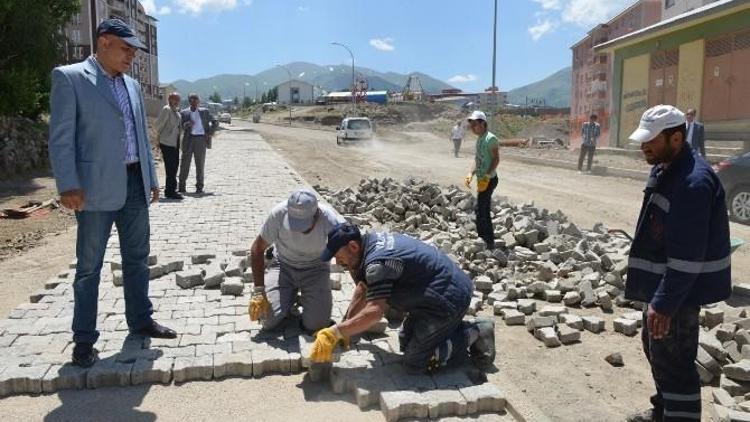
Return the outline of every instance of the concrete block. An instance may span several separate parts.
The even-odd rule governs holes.
[[[729,410],[729,420],[732,422],[750,422],[750,415],[747,411]],[[750,408],[750,405],[746,407]]]
[[[575,343],[580,341],[581,337],[581,332],[577,329],[576,329],[564,324],[558,324],[556,327],[558,337],[561,343],[565,345]]]
[[[709,332],[699,331],[699,345],[705,349],[708,353],[721,363],[726,362],[728,358],[728,353],[719,340],[718,340],[713,332]]]
[[[175,358],[173,368],[173,378],[175,383],[181,383],[193,380],[211,380],[213,376],[213,355],[205,355],[198,357],[194,356],[188,357],[179,357]]]
[[[572,328],[576,329],[580,331],[584,329],[583,321],[581,317],[577,315],[573,314],[561,314],[560,317],[560,322]]]
[[[708,420],[715,422],[731,422],[729,415],[730,409],[715,403],[710,403],[707,407],[707,412]]]
[[[114,270],[112,274],[112,280],[114,285],[120,288],[123,284],[123,274],[121,270]]]
[[[532,315],[536,310],[536,302],[532,299],[520,299],[516,302],[518,302],[518,310],[526,315]]]
[[[42,380],[51,367],[48,363],[47,365],[27,366],[17,366],[15,365],[6,367],[0,374],[0,397],[7,396],[13,394],[37,394],[42,392]]]
[[[81,389],[86,388],[86,379],[89,368],[83,368],[69,364],[53,365],[44,376],[42,380],[42,391],[46,393],[51,393],[65,389]]]
[[[727,377],[726,374],[721,374],[720,377],[719,384],[720,388],[725,390],[732,396],[743,396],[750,392],[750,383],[738,381],[735,381]]]
[[[505,309],[503,318],[507,326],[521,325],[525,325],[526,316],[522,312],[515,310],[511,309],[506,311]]]
[[[544,294],[545,298],[546,301],[552,303],[558,303],[562,301],[562,293],[558,290],[545,290]]]
[[[204,277],[203,275],[205,288],[218,288],[222,283],[225,279],[226,275],[222,269],[220,263],[217,261],[213,261],[209,266],[205,268]]]
[[[191,262],[195,265],[208,263],[209,260],[216,258],[216,255],[212,253],[198,253],[200,254],[196,254],[191,257]]]
[[[718,375],[722,373],[721,366],[718,361],[709,354],[703,347],[699,346],[697,350],[696,362],[698,363],[711,373],[714,375]]]
[[[227,265],[224,269],[224,273],[225,273],[227,277],[242,277],[244,272],[244,266],[243,262],[244,262],[243,258],[234,258],[230,259]]]
[[[555,325],[556,319],[553,317],[534,316],[530,317],[526,323],[526,327],[529,332],[534,332],[538,329],[546,327],[552,327]]]
[[[534,330],[534,334],[535,338],[536,338],[544,343],[546,347],[557,347],[561,345],[561,342],[556,333],[554,327],[545,327]]]
[[[741,329],[734,333],[734,339],[740,348],[745,345],[750,343],[750,331],[745,329]],[[714,331],[712,329],[718,340],[718,330]]]
[[[428,417],[432,419],[441,418],[452,416],[463,416],[467,414],[468,406],[466,400],[458,390],[430,390],[422,393],[422,398],[428,402]]]
[[[187,271],[181,271],[176,273],[175,277],[177,285],[183,289],[187,289],[204,284],[203,275],[200,271],[196,270],[189,270]]]
[[[633,311],[635,312],[628,312],[621,315],[620,318],[631,320],[633,320],[637,322],[637,327],[640,328],[642,327],[643,317],[643,312],[637,311]]]
[[[479,385],[459,389],[459,392],[463,395],[467,402],[467,414],[472,414],[488,412],[498,413],[505,410],[506,400],[504,393],[492,383],[484,383]]]
[[[518,310],[518,303],[515,301],[496,301],[493,305],[493,311],[495,315],[503,315],[505,310]]]
[[[538,315],[545,317],[554,317],[556,321],[559,317],[559,316],[568,312],[567,308],[564,306],[545,306],[538,311]]]
[[[469,307],[466,313],[468,315],[475,316],[480,309],[481,311],[483,301],[480,299],[472,296]]]
[[[141,359],[136,360],[131,371],[131,382],[133,385],[157,383],[166,384],[170,384],[172,380],[172,371],[174,362],[174,358],[167,358],[161,357],[155,360]]]
[[[89,370],[87,376],[87,388],[97,388],[117,386],[127,386],[131,384],[131,371],[133,367],[133,363],[124,363],[118,362],[112,357],[104,358],[96,362]]]
[[[224,295],[242,296],[245,286],[241,278],[232,277],[227,279],[221,283],[221,293]]]
[[[567,306],[573,306],[578,305],[581,301],[581,295],[576,291],[569,291],[564,294],[564,295],[562,299],[563,303]]]
[[[716,336],[719,341],[723,343],[730,341],[734,339],[737,328],[735,324],[726,323],[728,324],[721,324],[716,327]]]
[[[700,378],[702,384],[705,385],[709,384],[714,380],[715,376],[715,375],[705,368],[700,364],[696,362],[696,368]]]
[[[244,351],[244,352],[225,354],[218,354],[214,355],[214,368],[213,379],[221,379],[227,377],[253,377],[253,368],[252,351]]]
[[[429,418],[429,404],[426,397],[419,393],[411,391],[386,391],[380,393],[380,406],[387,422],[394,422],[402,419],[411,418]]]
[[[637,321],[623,318],[618,318],[613,321],[613,327],[615,332],[621,333],[627,336],[635,336],[638,332],[638,325]]]
[[[729,378],[735,381],[750,382],[750,360],[744,359],[736,363],[725,365],[723,368],[723,373]]]
[[[273,373],[287,374],[291,373],[291,365],[289,353],[280,349],[261,349],[257,350],[252,350],[253,373],[253,377],[260,377],[266,374]]]
[[[704,311],[704,318],[703,323],[707,328],[711,329],[723,323],[724,321],[724,311],[717,307],[713,308],[706,308]]]
[[[492,279],[485,275],[480,275],[474,279],[475,290],[485,293],[488,293],[492,291],[493,285]]]
[[[718,404],[725,407],[733,407],[737,404],[734,399],[726,390],[719,388],[712,388],[711,390],[713,398],[714,403]]]
[[[605,330],[605,321],[599,317],[587,316],[582,317],[584,329],[593,333],[599,333]]]
[[[604,291],[600,291],[597,295],[597,301],[601,309],[605,312],[612,312],[613,308],[612,299],[608,293]]]

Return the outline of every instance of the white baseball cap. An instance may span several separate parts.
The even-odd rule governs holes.
[[[645,143],[650,141],[657,137],[663,130],[686,124],[685,114],[674,106],[668,105],[658,105],[649,109],[644,112],[640,121],[639,127],[630,135],[629,139],[639,143]]]
[[[481,120],[486,122],[487,120],[485,113],[479,110],[474,110],[468,118],[467,120],[471,121],[472,120]]]

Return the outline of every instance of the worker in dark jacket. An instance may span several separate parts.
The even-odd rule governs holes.
[[[431,372],[444,366],[458,364],[469,358],[480,368],[491,367],[495,358],[494,321],[486,319],[463,321],[472,297],[473,286],[470,278],[447,256],[434,247],[405,235],[380,232],[373,232],[362,235],[356,226],[344,222],[331,229],[322,259],[327,262],[334,256],[338,264],[347,269],[357,283],[350,306],[342,322],[318,332],[312,348],[311,359],[314,363],[331,361],[333,350],[338,342],[365,331],[382,318],[387,306],[408,313],[399,336],[400,345],[407,371],[414,373]]]
[[[649,304],[645,312],[642,336],[644,351],[651,366],[657,393],[650,398],[654,408],[644,413],[630,416],[629,421],[673,421],[700,420],[701,412],[700,378],[695,365],[698,343],[700,306],[726,299],[731,295],[731,273],[729,227],[723,188],[712,168],[686,141],[685,115],[674,106],[660,105],[647,110],[643,115],[638,128],[629,138],[639,143],[648,163],[653,165],[630,252],[625,298]]]

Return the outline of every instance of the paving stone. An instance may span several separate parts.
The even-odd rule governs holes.
[[[466,314],[469,315],[473,316],[477,314],[482,307],[483,302],[482,299],[477,298],[472,296],[469,307],[467,310]]]
[[[584,316],[582,317],[584,329],[593,333],[599,333],[605,330],[605,321],[599,317],[589,316]]]
[[[230,259],[227,265],[224,269],[224,271],[227,277],[235,277],[242,278],[244,271],[243,258],[233,258],[235,259]]]
[[[734,333],[734,339],[737,343],[739,347],[741,347],[747,344],[750,344],[750,331],[744,329],[740,329]],[[712,331],[719,341],[722,341],[718,337],[718,327]]]
[[[52,365],[24,366],[14,366],[7,366],[4,371],[0,374],[0,397],[7,396],[13,394],[29,394],[27,393],[37,394],[42,392],[42,381],[45,375],[49,370]]]
[[[112,280],[114,285],[120,288],[123,284],[123,275],[122,271],[118,269],[119,270],[114,270],[112,273]]]
[[[205,268],[203,277],[204,279],[204,284],[206,288],[218,288],[224,280],[226,276],[219,262],[213,261],[209,266]]]
[[[725,422],[730,421],[729,416],[730,409],[715,403],[709,403],[707,410],[708,416],[710,421],[717,422]]]
[[[428,417],[433,419],[450,416],[463,416],[467,414],[468,408],[468,404],[462,394],[457,390],[430,390],[422,393],[422,398],[428,402]]]
[[[526,315],[532,315],[536,310],[536,302],[532,299],[520,299],[516,302],[518,302],[518,310]]]
[[[555,317],[543,316],[537,316],[532,317],[527,320],[526,325],[527,331],[534,332],[538,329],[546,327],[552,327],[555,325],[556,319]]]
[[[161,358],[165,358],[190,357],[196,357],[196,348],[195,344],[190,346],[182,347],[163,347],[159,349],[162,353]]]
[[[750,415],[747,411],[743,411],[733,410],[729,409],[729,420],[732,422],[750,422]],[[747,408],[750,408],[750,405],[746,405]],[[742,406],[742,404],[739,405]]]
[[[613,327],[615,332],[621,333],[627,336],[635,336],[638,332],[638,325],[637,321],[623,318],[618,318],[613,321]]]
[[[253,365],[252,352],[248,351],[226,354],[218,354],[214,356],[214,371],[213,375],[214,379],[221,379],[227,377],[253,377]]]
[[[721,374],[719,384],[721,388],[727,391],[730,395],[735,396],[742,396],[750,392],[750,383],[738,381],[735,381],[727,377],[726,374]]]
[[[141,359],[136,360],[131,371],[131,383],[134,385],[153,383],[170,384],[172,380],[172,371],[174,363],[174,358],[163,356],[155,360]]]
[[[723,343],[734,339],[737,328],[736,324],[719,324],[716,328],[716,336],[719,341]]]
[[[703,347],[699,346],[697,352],[696,361],[701,365],[707,370],[714,375],[718,375],[722,372],[720,363],[714,359]]]
[[[216,258],[216,254],[205,252],[207,253],[201,253],[195,254],[191,257],[191,261],[193,265],[205,264],[209,262],[209,260]]]
[[[188,346],[192,345],[211,344],[215,344],[217,336],[218,334],[211,332],[204,333],[195,335],[187,334],[183,334],[180,341],[180,347]]]
[[[720,362],[726,362],[728,357],[728,353],[721,343],[716,337],[713,333],[709,332],[699,331],[699,345],[705,349],[710,355]]]
[[[245,285],[241,279],[236,277],[232,277],[227,279],[221,283],[221,290],[222,294],[226,295],[241,296],[243,293]]]
[[[475,278],[474,281],[475,289],[478,291],[488,293],[492,291],[493,285],[492,279],[485,275],[482,275]]]
[[[201,272],[197,270],[188,270],[186,271],[180,271],[175,274],[176,284],[183,289],[187,289],[204,284],[203,276]]]
[[[425,418],[429,417],[429,404],[426,397],[419,393],[410,391],[388,391],[380,393],[380,406],[387,422],[393,422],[408,418]]]
[[[613,306],[612,300],[609,294],[604,291],[602,291],[597,294],[597,301],[599,305],[604,312],[612,312]]]
[[[89,370],[86,379],[88,388],[97,388],[117,386],[127,386],[131,384],[131,371],[133,367],[133,363],[122,363],[118,362],[112,357],[106,357],[96,362]]]
[[[722,406],[728,407],[732,407],[736,405],[734,398],[725,390],[720,388],[712,388],[711,390],[714,402]]]
[[[259,377],[271,373],[289,374],[291,371],[291,365],[289,353],[283,350],[277,349],[259,349],[257,350],[252,350],[253,377]]]
[[[636,321],[637,323],[637,328],[641,328],[643,319],[643,312],[636,311],[634,312],[628,312],[621,315],[620,318]]]
[[[568,312],[567,308],[564,306],[546,306],[538,311],[538,315],[545,317],[554,317],[556,321],[559,316]]]
[[[525,325],[526,321],[525,322],[526,316],[519,311],[512,309],[504,310],[504,314],[503,318],[507,326],[511,326],[520,325]]]
[[[558,324],[556,327],[558,337],[561,343],[565,345],[580,342],[581,334],[579,330],[563,324]]]
[[[570,327],[576,329],[580,331],[584,329],[583,319],[579,316],[574,314],[561,314],[560,317],[560,323],[565,324]]]
[[[744,359],[739,362],[732,364],[725,365],[723,368],[723,373],[729,378],[735,381],[741,381],[746,382],[750,381],[750,360]]]
[[[215,344],[207,345],[203,344],[199,345],[196,345],[196,356],[212,355],[221,354],[232,354],[232,343],[222,343],[220,344]]]
[[[173,378],[175,383],[182,383],[193,380],[211,380],[213,376],[213,355],[205,355],[198,357],[178,357],[174,359],[173,372]]]
[[[487,412],[493,412],[497,413],[505,410],[506,400],[504,393],[492,383],[485,383],[478,385],[459,389],[459,392],[463,395],[467,402],[467,414],[473,414]]]
[[[546,347],[559,347],[561,344],[560,339],[558,338],[554,328],[552,327],[545,327],[534,330],[534,334],[535,338],[536,338],[544,343]]]
[[[60,390],[69,389],[81,389],[86,388],[86,379],[89,368],[82,368],[68,363],[63,365],[52,365],[42,380],[42,391],[46,393],[52,393]]]
[[[581,296],[578,292],[574,291],[569,291],[564,294],[564,295],[562,299],[563,303],[567,306],[573,306],[578,305],[581,301]]]
[[[558,290],[545,290],[544,294],[545,300],[551,303],[558,303],[562,301],[562,293]]]
[[[588,307],[596,305],[596,297],[591,283],[589,280],[585,280],[580,283],[578,287],[581,298],[581,306]]]
[[[715,377],[715,375],[705,368],[700,364],[696,361],[696,369],[699,375],[702,384],[706,385],[712,383]]]
[[[706,308],[704,311],[704,316],[703,323],[707,328],[711,329],[723,323],[724,321],[724,311],[719,308]]]

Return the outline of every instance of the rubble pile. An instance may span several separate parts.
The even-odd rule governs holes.
[[[17,117],[0,117],[0,177],[4,178],[22,175],[36,169],[48,167],[47,136],[47,128],[45,124],[35,122],[29,119]]]

